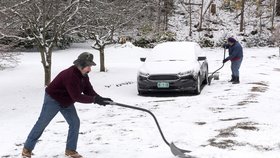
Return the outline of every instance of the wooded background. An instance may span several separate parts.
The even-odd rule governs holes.
[[[20,51],[35,50],[40,52],[45,74],[45,86],[49,83],[50,79],[52,60],[52,53],[54,49],[65,49],[75,42],[80,42],[91,41],[93,49],[99,50],[100,54],[100,71],[105,71],[104,52],[106,45],[114,43],[123,43],[130,40],[135,46],[146,47],[153,47],[155,44],[166,41],[194,41],[199,43],[203,47],[219,47],[224,43],[226,38],[232,36],[238,39],[245,47],[268,46],[274,46],[279,45],[279,31],[280,27],[278,26],[280,13],[280,0],[59,0],[0,0],[0,50],[1,54],[0,58],[11,59],[6,52],[11,51]]]

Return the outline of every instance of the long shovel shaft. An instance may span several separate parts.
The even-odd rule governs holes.
[[[175,156],[179,156],[181,158],[196,158],[188,155],[187,157],[184,153],[188,153],[192,151],[181,149],[175,146],[173,142],[169,143],[164,136],[159,124],[154,114],[150,111],[146,109],[138,107],[127,105],[119,103],[113,102],[108,103],[111,105],[115,105],[118,106],[132,109],[141,111],[149,113],[153,118],[156,123],[157,126],[162,138],[166,144],[170,147],[171,151]]]
[[[143,111],[149,113],[153,118],[156,123],[157,126],[162,138],[167,145],[170,146],[170,144],[166,139],[163,133],[157,120],[154,114],[150,111],[146,109],[138,107],[127,105],[119,103],[115,103],[115,101],[113,104],[118,106],[132,109]]]
[[[221,67],[214,71],[211,75],[212,76],[218,71],[223,68],[224,64],[224,62]],[[225,58],[226,48],[225,50],[224,48],[224,52],[223,61]]]
[[[224,67],[225,64],[223,63],[221,67],[220,67],[211,74],[208,78],[208,84],[210,85],[211,84],[211,80],[212,80],[214,74]],[[224,47],[224,52],[223,56],[224,54],[223,59],[225,59],[226,50]]]

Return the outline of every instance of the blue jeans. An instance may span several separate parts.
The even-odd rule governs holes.
[[[231,63],[231,66],[232,76],[239,77],[239,69],[241,65],[243,59],[242,58],[236,61],[232,61]]]
[[[52,98],[46,93],[45,95],[44,102],[41,112],[41,113],[36,123],[29,134],[26,141],[24,145],[25,148],[29,150],[33,150],[38,140],[42,134],[44,130],[50,122],[56,115],[59,111],[61,113],[67,122],[69,126],[67,141],[66,145],[66,149],[71,150],[76,150],[77,146],[78,137],[79,133],[80,121],[78,116],[74,105],[72,105],[66,108],[61,107],[57,101]]]

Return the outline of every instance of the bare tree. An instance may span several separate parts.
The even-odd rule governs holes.
[[[202,25],[203,21],[203,12],[204,6],[203,8],[204,4],[204,0],[201,0],[201,4],[200,8],[201,6],[200,16],[200,20],[198,30],[201,31],[202,29],[202,27],[203,23]]]
[[[192,7],[191,0],[189,0],[189,26],[190,24],[189,29],[189,36],[192,36]]]
[[[241,16],[240,23],[240,27],[239,31],[242,32],[243,32],[244,28],[244,18],[245,4],[245,0],[241,0]]]
[[[272,9],[271,22],[271,30],[273,30],[274,26],[275,13],[276,5],[276,0],[272,0]]]
[[[157,5],[156,3],[157,9],[157,15],[156,30],[158,34],[160,32],[161,20],[161,15],[162,17],[161,13],[161,9],[162,11],[161,6],[161,1],[163,0],[158,0]]]
[[[93,40],[92,48],[99,51],[100,57],[100,70],[101,72],[105,72],[106,71],[105,64],[105,47],[110,44],[112,44],[112,41],[109,39],[112,39],[112,35],[114,34],[110,33],[113,31],[113,27],[112,26],[111,30],[104,29],[104,31],[108,31],[107,34],[103,33],[100,33],[100,31],[98,32],[102,35],[101,36],[92,32],[88,32],[88,35],[89,39]]]
[[[64,1],[48,0],[23,0],[19,1],[13,0],[14,4],[11,6],[2,6],[1,11],[6,17],[6,27],[0,30],[1,38],[9,37],[27,40],[31,41],[35,41],[38,49],[41,55],[41,61],[44,69],[45,75],[45,80],[44,85],[46,86],[50,83],[51,77],[52,55],[53,49],[58,41],[66,35],[72,33],[86,25],[87,21],[74,19],[79,15],[80,9],[85,9],[81,7],[83,3],[79,0]],[[24,35],[13,34],[12,29],[24,31]]]
[[[256,15],[258,16],[256,16],[259,20],[259,34],[263,33],[262,32],[262,20],[263,12],[262,1],[259,0],[255,3],[257,3],[257,11]]]
[[[117,0],[110,2],[103,2],[97,1],[92,3],[88,7],[90,12],[86,13],[89,15],[93,15],[94,16],[88,17],[93,25],[85,29],[85,36],[89,39],[93,40],[92,48],[98,50],[100,55],[100,71],[104,72],[106,70],[105,65],[105,47],[108,45],[113,43],[114,30],[119,30],[126,26],[134,20],[138,15],[140,13],[148,6],[146,5],[141,5],[137,4],[141,1],[125,0]]]
[[[190,0],[188,0],[188,3],[183,0],[179,2],[181,3],[181,4],[185,10],[189,15],[188,14],[189,18],[189,24],[188,22],[189,26],[189,35],[191,38],[192,34],[192,1]]]
[[[194,11],[193,6],[199,6],[203,5],[199,3],[195,3],[191,0],[186,0],[188,1],[183,0],[179,2],[181,3],[181,4],[185,10],[189,15],[188,14],[189,18],[188,16],[189,20],[189,36],[192,36],[192,31],[193,17],[193,13]],[[203,9],[202,7],[200,10],[200,12],[202,8]],[[202,16],[201,19],[202,21]],[[199,24],[200,26],[200,23]]]
[[[168,30],[168,26],[169,16],[170,16],[172,12],[174,7],[174,3],[173,0],[163,0],[164,4],[164,10],[163,8],[164,16],[164,31],[167,31]]]
[[[255,6],[256,4],[256,17],[258,20],[258,32],[260,35],[264,31],[263,27],[264,27],[266,23],[270,23],[271,21],[271,25],[270,28],[268,28],[271,32],[272,34],[274,30],[275,8],[276,2],[276,0],[271,0],[266,2],[261,0],[257,0]]]
[[[113,42],[113,37],[115,29],[119,29],[130,24],[131,20],[136,18],[138,14],[146,7],[140,0],[135,1],[131,0],[118,0],[96,1],[74,0],[65,0],[61,1],[51,0],[22,0],[20,1],[12,0],[13,5],[0,7],[0,12],[7,16],[10,19],[14,19],[7,22],[7,27],[0,30],[1,38],[15,38],[35,41],[40,52],[45,74],[45,85],[49,84],[51,76],[52,54],[53,49],[59,40],[60,40],[65,36],[71,34],[76,33],[94,41],[93,48],[94,48],[100,51],[100,71],[105,71],[104,52],[105,46]],[[10,29],[21,30],[25,33],[23,37],[16,34],[11,34]]]
[[[276,0],[276,16],[280,16],[280,0]]]
[[[174,8],[174,0],[157,0],[156,2],[148,4],[156,6],[156,32],[159,33],[161,31],[167,31],[168,29],[169,16],[170,16]]]
[[[201,4],[197,4],[200,5],[200,16],[199,20],[200,18],[198,29],[198,31],[202,31],[203,30],[202,26],[203,28],[204,17],[206,13],[211,6],[214,7],[214,5],[212,5],[214,1],[215,0],[211,0],[209,1],[207,6],[205,10],[204,7],[204,5],[205,1],[203,0],[201,0]],[[215,12],[214,10],[212,14]]]

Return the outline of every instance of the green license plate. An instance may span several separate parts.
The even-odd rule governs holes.
[[[158,88],[169,88],[169,83],[167,82],[158,82],[157,85]]]

